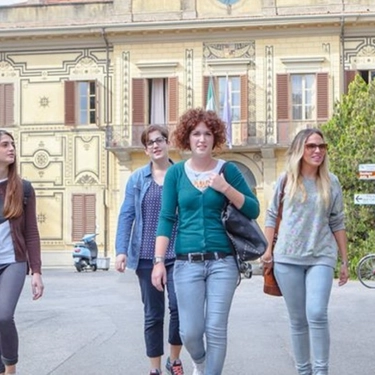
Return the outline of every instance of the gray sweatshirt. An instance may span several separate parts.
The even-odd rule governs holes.
[[[323,202],[319,203],[319,197],[315,181],[316,180],[304,178],[303,181],[307,196],[304,202],[301,202],[301,194],[296,194],[292,202],[289,198],[285,191],[282,218],[279,229],[278,238],[274,250],[274,261],[276,262],[300,265],[313,265],[320,264],[335,267],[337,260],[338,246],[333,233],[337,231],[345,229],[343,201],[341,187],[338,179],[334,174],[330,173],[331,187],[331,197],[329,207],[325,208]],[[276,184],[274,196],[267,211],[265,227],[275,227],[282,184],[285,177],[284,173],[278,180]]]

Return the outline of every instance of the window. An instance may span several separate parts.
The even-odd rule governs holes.
[[[375,70],[359,70],[358,72],[366,83],[369,84],[373,79],[374,81],[375,75]]]
[[[4,127],[14,125],[14,84],[0,84],[0,126]]]
[[[232,119],[232,123],[239,122],[247,124],[247,75],[242,75],[240,76],[232,76],[228,77],[228,87]],[[204,77],[203,87],[204,86],[203,98],[204,100],[204,109],[207,105],[207,98],[210,82],[213,84],[214,102],[214,110],[218,112],[221,116],[223,112],[227,77],[223,76],[219,76],[215,77]]]
[[[92,233],[96,233],[96,198],[95,194],[74,194],[72,197],[72,241],[80,241],[85,234]]]
[[[150,79],[140,78],[134,78],[132,81],[132,105],[133,109],[132,124],[132,145],[140,145],[140,137],[144,127],[151,124],[166,125],[171,132],[178,121],[178,81],[177,77],[172,77],[168,78],[154,78]]]
[[[277,118],[278,122],[283,121],[324,121],[328,119],[328,73],[313,73],[311,74],[281,74],[277,75]]]
[[[99,94],[98,83],[95,81],[65,81],[65,125],[99,125],[99,109],[98,98]]]
[[[291,76],[292,105],[292,120],[311,120],[315,118],[316,101],[315,86],[315,74],[306,74],[304,75],[296,74]]]

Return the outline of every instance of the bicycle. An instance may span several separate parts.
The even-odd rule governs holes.
[[[369,254],[365,256],[359,261],[359,262],[357,266],[357,276],[360,282],[366,287],[371,289],[375,288],[375,254]]]

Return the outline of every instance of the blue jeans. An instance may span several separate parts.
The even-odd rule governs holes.
[[[151,283],[151,278],[152,268],[139,268],[136,272],[139,282],[141,291],[142,301],[144,305],[144,335],[145,339],[147,356],[151,358],[162,356],[164,353],[164,326],[165,304],[165,297],[164,293],[157,290]],[[168,293],[169,309],[170,313],[169,326],[169,331],[168,343],[172,345],[183,345],[179,333],[179,318],[173,280],[173,264],[166,266],[167,274],[167,282],[166,289]],[[152,263],[150,260],[150,267],[152,267]]]
[[[306,266],[279,263],[275,263],[274,268],[275,276],[283,294],[289,314],[292,342],[296,365],[299,375],[328,375],[330,343],[330,338],[327,309],[331,292],[334,273],[334,268],[322,265]],[[310,344],[311,346],[313,361],[313,367],[311,363]]]
[[[14,316],[17,304],[25,282],[27,265],[26,262],[18,262],[0,266],[0,350],[0,373],[5,371],[5,366],[15,365],[18,361],[18,334],[14,320]]]
[[[195,363],[205,362],[205,375],[218,375],[222,374],[226,354],[227,342],[227,330],[229,313],[238,278],[238,269],[233,257],[229,256],[223,259],[198,262],[193,262],[177,260],[175,264],[174,274],[175,286],[179,310],[180,322],[180,333],[184,345]],[[206,340],[206,348],[204,342],[204,335]]]

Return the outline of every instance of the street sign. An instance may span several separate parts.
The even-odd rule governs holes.
[[[375,172],[375,164],[359,164],[358,170],[360,171],[358,172]]]
[[[354,202],[355,204],[364,205],[375,205],[375,194],[355,194],[354,197]]]
[[[375,180],[375,171],[359,171],[358,176],[359,180]]]

